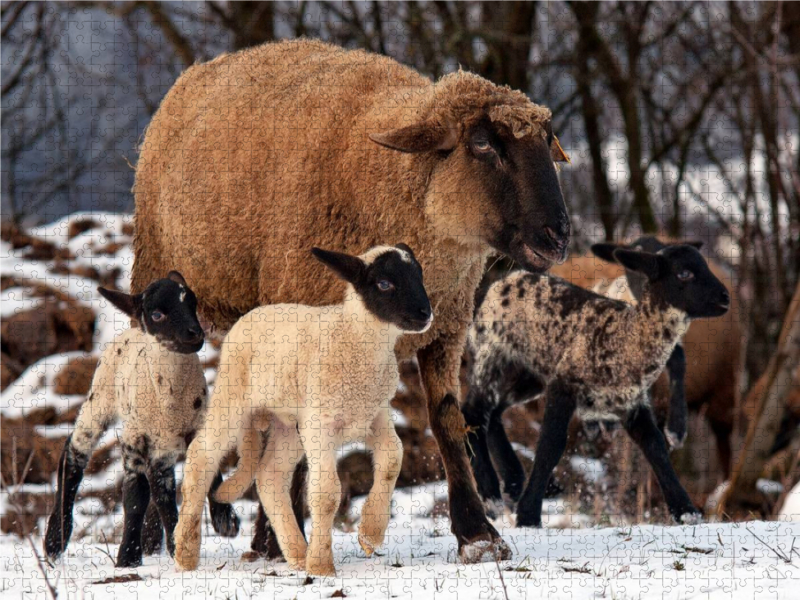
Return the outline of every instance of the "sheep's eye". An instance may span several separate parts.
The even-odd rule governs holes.
[[[683,270],[677,274],[677,278],[681,281],[685,282],[694,279],[695,275],[691,271],[687,270]]]
[[[163,321],[166,317],[161,311],[156,311],[151,312],[151,317],[154,322],[159,322]]]
[[[378,289],[385,292],[390,290],[394,287],[392,283],[387,280],[381,280],[376,283],[378,284],[377,285]]]
[[[493,150],[492,146],[488,140],[479,139],[474,141],[473,142],[473,146],[476,151],[481,152],[489,152]]]

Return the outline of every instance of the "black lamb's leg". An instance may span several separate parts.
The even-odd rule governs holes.
[[[214,529],[220,536],[232,538],[238,536],[240,525],[240,520],[231,504],[217,502],[214,498],[214,494],[223,482],[222,473],[218,470],[212,482],[208,495],[209,508],[212,524]]]
[[[629,412],[624,424],[626,431],[641,449],[651,466],[658,480],[671,514],[677,522],[696,522],[701,514],[693,504],[678,478],[669,459],[669,453],[665,439],[658,428],[650,406],[640,405]]]
[[[545,412],[531,476],[527,486],[518,504],[517,511],[517,527],[540,527],[543,498],[553,471],[557,465],[566,447],[569,422],[576,408],[576,400],[568,387],[556,381],[549,386],[546,392],[546,401]]]
[[[677,345],[667,362],[667,370],[670,382],[670,412],[666,432],[667,442],[670,449],[677,449],[683,446],[687,433],[688,413],[685,392],[686,358],[682,345]]]
[[[159,515],[158,510],[154,502],[151,500],[146,511],[142,534],[142,540],[143,552],[145,556],[150,556],[160,554],[163,545],[164,531],[161,519]]]
[[[117,568],[136,567],[141,565],[143,552],[142,541],[142,526],[150,498],[150,491],[146,474],[129,470],[126,465],[123,483],[124,528],[122,542],[119,549],[116,564]]]
[[[60,556],[67,547],[72,533],[74,502],[87,464],[90,456],[82,454],[73,448],[71,444],[72,436],[70,435],[67,439],[59,461],[54,508],[48,520],[44,542],[45,553],[49,558],[54,559]]]
[[[159,514],[166,536],[167,549],[170,556],[174,556],[175,547],[174,538],[174,531],[178,521],[178,511],[176,493],[175,470],[174,462],[155,461],[148,469],[148,478],[151,494]]]
[[[488,427],[488,447],[502,479],[504,491],[514,502],[518,501],[524,489],[525,483],[525,473],[521,463],[508,438],[502,422],[502,415],[503,409],[498,408],[491,415]]]

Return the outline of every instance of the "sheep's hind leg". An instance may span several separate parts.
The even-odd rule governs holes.
[[[195,570],[199,564],[201,537],[201,521],[205,500],[213,479],[212,473],[217,473],[220,463],[229,449],[238,445],[242,432],[235,419],[227,419],[226,436],[221,436],[214,420],[207,421],[206,426],[193,441],[187,450],[182,487],[183,500],[175,533],[175,561],[180,570]],[[220,422],[226,421],[220,417]]]
[[[677,345],[669,358],[666,366],[669,375],[670,387],[670,408],[668,421],[665,434],[669,448],[673,450],[681,448],[686,438],[688,421],[688,410],[685,393],[685,383],[686,361],[684,349],[681,345]]]
[[[557,465],[566,447],[569,422],[576,408],[576,401],[569,388],[556,381],[547,388],[545,412],[531,476],[527,486],[518,504],[517,511],[517,527],[540,527],[543,498],[553,471]]]
[[[402,466],[403,454],[402,443],[397,434],[388,411],[381,411],[372,423],[367,438],[367,447],[373,450],[373,484],[362,510],[358,539],[363,550],[369,556],[383,543],[391,512],[391,498]]]
[[[72,445],[72,436],[68,436],[59,463],[54,508],[48,520],[44,541],[45,553],[49,558],[54,559],[60,556],[66,548],[71,536],[73,525],[73,514],[74,504],[78,489],[83,477],[84,470],[89,460],[89,456],[78,451]]]
[[[499,480],[491,459],[487,440],[488,434],[487,429],[488,413],[491,409],[492,404],[478,391],[477,386],[472,386],[469,392],[467,398],[462,407],[462,412],[469,430],[465,441],[478,492],[483,500],[487,516],[494,518],[503,513],[503,503]]]
[[[664,436],[658,428],[651,410],[647,405],[639,405],[628,413],[624,425],[627,432],[642,450],[651,466],[658,480],[671,514],[677,522],[682,523],[698,522],[702,515],[693,504],[678,478],[669,460],[669,453]]]
[[[313,428],[301,428],[302,443],[305,449],[309,465],[308,499],[312,520],[312,531],[306,556],[305,569],[310,575],[327,576],[335,575],[332,546],[332,530],[335,514],[341,499],[342,487],[338,476],[335,450],[339,442],[331,431],[316,423]]]
[[[275,535],[288,564],[295,569],[301,570],[305,568],[307,545],[302,531],[292,508],[292,499],[290,493],[290,488],[295,467],[304,455],[295,426],[282,424],[278,419],[274,419],[270,430],[267,444],[259,463],[256,476],[256,485],[261,505],[274,527]]]
[[[502,413],[505,408],[498,408],[491,415],[488,427],[488,445],[490,453],[496,464],[503,482],[503,490],[515,504],[519,499],[524,489],[525,483],[525,471],[508,438],[502,422]]]
[[[460,557],[463,562],[474,563],[489,560],[509,560],[512,555],[511,550],[488,520],[474,480],[465,442],[467,428],[457,400],[458,378],[462,350],[466,331],[464,330],[453,336],[438,339],[418,352],[418,357],[422,379],[427,394],[429,422],[442,456],[448,481],[451,527],[457,539]]]

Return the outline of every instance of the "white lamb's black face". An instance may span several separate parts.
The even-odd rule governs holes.
[[[138,320],[145,332],[155,337],[161,345],[171,351],[186,354],[198,352],[202,348],[204,341],[204,333],[197,317],[197,298],[180,274],[174,271],[168,277],[151,283],[142,294],[131,295],[120,292],[98,288],[101,294],[124,313]]]
[[[421,333],[429,328],[433,319],[432,309],[424,286],[422,269],[410,248],[404,244],[398,244],[395,250],[382,253],[368,264],[357,257],[318,249],[313,250],[314,256],[351,284],[362,300],[367,310],[383,322],[392,324],[406,332]]]

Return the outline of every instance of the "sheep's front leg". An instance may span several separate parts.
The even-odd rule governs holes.
[[[332,548],[332,530],[335,514],[340,502],[342,489],[337,472],[336,455],[337,440],[333,432],[317,423],[301,430],[301,436],[308,460],[309,468],[308,490],[307,495],[312,521],[312,530],[305,561],[305,568],[309,574],[321,576],[335,576]]]
[[[122,541],[119,548],[116,564],[116,568],[139,567],[142,563],[143,548],[142,543],[142,526],[150,498],[150,488],[145,474],[131,469],[125,464],[123,484],[124,529]]]
[[[678,523],[693,522],[698,522],[702,515],[693,504],[678,478],[670,462],[668,449],[664,437],[659,429],[649,406],[642,404],[629,412],[624,424],[626,430],[631,437],[639,446],[653,469],[672,515]]]
[[[267,445],[259,462],[256,475],[256,482],[259,498],[266,514],[274,526],[276,536],[282,552],[290,566],[301,571],[305,566],[307,546],[304,536],[294,512],[290,492],[295,467],[303,457],[303,451],[295,425],[286,425],[275,418],[270,429]]]
[[[687,432],[688,410],[685,394],[685,384],[686,362],[685,351],[681,345],[677,345],[668,360],[666,365],[670,382],[670,409],[666,432],[666,436],[669,447],[673,450],[681,448],[685,440]]]
[[[374,420],[367,435],[367,447],[373,450],[373,470],[374,478],[372,487],[362,510],[358,540],[368,557],[383,543],[390,516],[391,497],[402,466],[403,454],[402,443],[397,434],[388,411],[381,411]]]
[[[560,382],[556,380],[547,388],[545,412],[530,479],[517,507],[517,527],[540,527],[543,498],[553,471],[563,454],[566,447],[569,423],[576,408],[576,400],[572,391]]]
[[[457,399],[459,367],[466,333],[466,324],[456,335],[439,338],[418,352],[421,375],[428,398],[428,413],[431,428],[443,458],[449,489],[451,528],[457,539],[461,559],[465,562],[480,562],[484,560],[506,560],[512,557],[511,550],[488,520],[481,500],[478,494],[466,450],[465,438],[467,430]]]
[[[175,549],[174,538],[174,531],[178,521],[178,512],[176,494],[175,463],[172,459],[158,460],[152,462],[148,471],[148,479],[152,496],[160,517],[166,536],[167,549],[170,556],[174,556]]]

